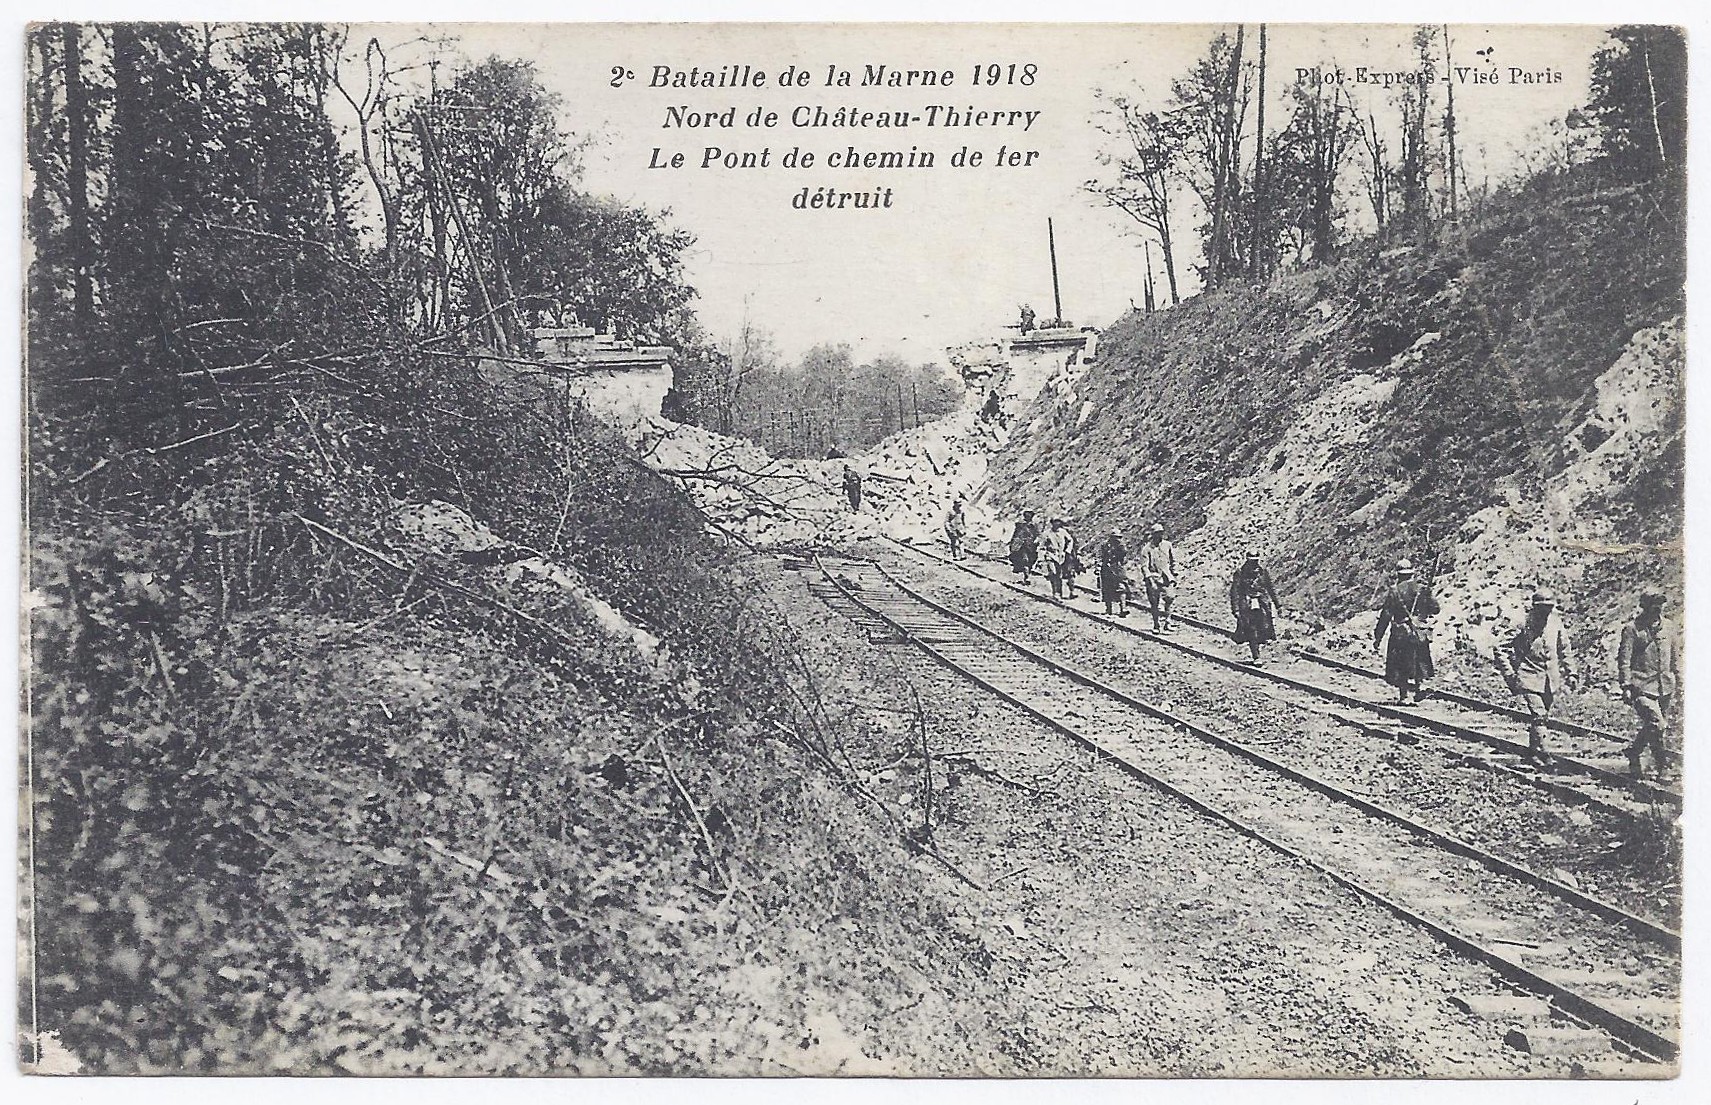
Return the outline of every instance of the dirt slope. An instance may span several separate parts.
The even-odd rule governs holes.
[[[1186,604],[1218,613],[1221,587],[1247,544],[1262,550],[1289,606],[1315,620],[1342,621],[1371,605],[1397,556],[1439,558],[1450,638],[1485,640],[1463,628],[1515,616],[1535,580],[1559,588],[1597,676],[1605,675],[1604,645],[1643,581],[1678,589],[1682,452],[1682,229],[1679,206],[1657,187],[1609,188],[1574,176],[1534,182],[1425,246],[1381,250],[1368,245],[1335,266],[1284,274],[1268,284],[1205,295],[1155,316],[1127,315],[1102,335],[1100,358],[1071,386],[1043,390],[990,468],[990,498],[1003,510],[1031,506],[1071,516],[1087,535],[1116,524],[1132,535],[1156,519],[1177,535],[1191,565]]]

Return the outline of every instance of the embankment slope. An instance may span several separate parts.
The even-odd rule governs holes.
[[[1611,636],[1642,583],[1659,583],[1678,594],[1683,446],[1683,232],[1680,202],[1660,184],[1614,187],[1574,174],[1532,182],[1425,244],[1403,248],[1357,247],[1341,262],[1203,296],[1151,316],[1128,314],[1103,334],[1099,358],[1072,388],[1044,390],[990,466],[990,495],[1000,508],[1034,507],[1073,517],[1088,537],[1116,525],[1132,535],[1161,520],[1189,559],[1188,604],[1216,614],[1224,582],[1247,545],[1262,551],[1290,607],[1310,621],[1344,622],[1349,640],[1372,624],[1363,619],[1398,556],[1438,558],[1446,629],[1459,644],[1489,643],[1493,617],[1514,620],[1535,581],[1559,588],[1591,669],[1602,678]]]

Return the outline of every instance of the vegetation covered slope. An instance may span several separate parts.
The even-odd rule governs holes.
[[[1571,460],[1598,442],[1569,436],[1598,401],[1597,382],[1640,331],[1673,323],[1683,312],[1684,238],[1681,197],[1663,180],[1616,184],[1589,170],[1538,178],[1420,246],[1385,249],[1372,244],[1339,262],[1197,297],[1165,313],[1125,316],[1102,336],[1099,359],[1073,386],[1073,396],[1049,389],[991,466],[994,499],[1011,507],[1038,506],[1081,520],[1089,534],[1116,525],[1133,534],[1155,519],[1179,536],[1202,528],[1225,495],[1275,471],[1291,478],[1282,493],[1302,500],[1243,522],[1225,517],[1195,554],[1207,603],[1246,543],[1263,551],[1289,605],[1339,619],[1367,605],[1397,557],[1440,554],[1451,569],[1463,523],[1483,508],[1512,501],[1524,515]],[[1682,452],[1678,407],[1665,416],[1674,428],[1595,505],[1612,524],[1605,543],[1628,548],[1620,564],[1605,570],[1602,602],[1647,580],[1677,580]],[[1281,448],[1285,441],[1335,436],[1355,417],[1366,420],[1326,452]],[[1582,629],[1602,630],[1604,609]],[[1680,380],[1679,346],[1668,373]],[[1573,605],[1585,611],[1594,601],[1583,593]],[[1679,402],[1679,387],[1657,401]]]

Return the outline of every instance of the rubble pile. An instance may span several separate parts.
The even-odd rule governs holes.
[[[837,546],[882,536],[911,541],[938,540],[955,498],[973,499],[984,487],[987,456],[1005,444],[1008,435],[1002,427],[969,406],[937,421],[892,435],[861,456],[820,460],[774,457],[755,443],[654,416],[631,422],[628,436],[642,459],[687,492],[712,525],[757,546]],[[998,523],[980,503],[970,501],[965,512],[972,535],[995,529]],[[852,512],[844,488],[845,465],[862,477],[862,507]]]
[[[841,489],[842,462],[775,457],[751,441],[649,415],[629,423],[626,434],[642,460],[683,489],[715,528],[762,546],[818,544],[869,536],[858,531],[864,522],[871,526],[871,518],[851,517]]]

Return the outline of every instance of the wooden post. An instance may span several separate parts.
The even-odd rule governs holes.
[[[1051,266],[1054,302],[1054,324],[1059,324],[1063,321],[1057,260],[1055,249],[1055,236],[1052,218],[1048,218],[1048,246]]]

